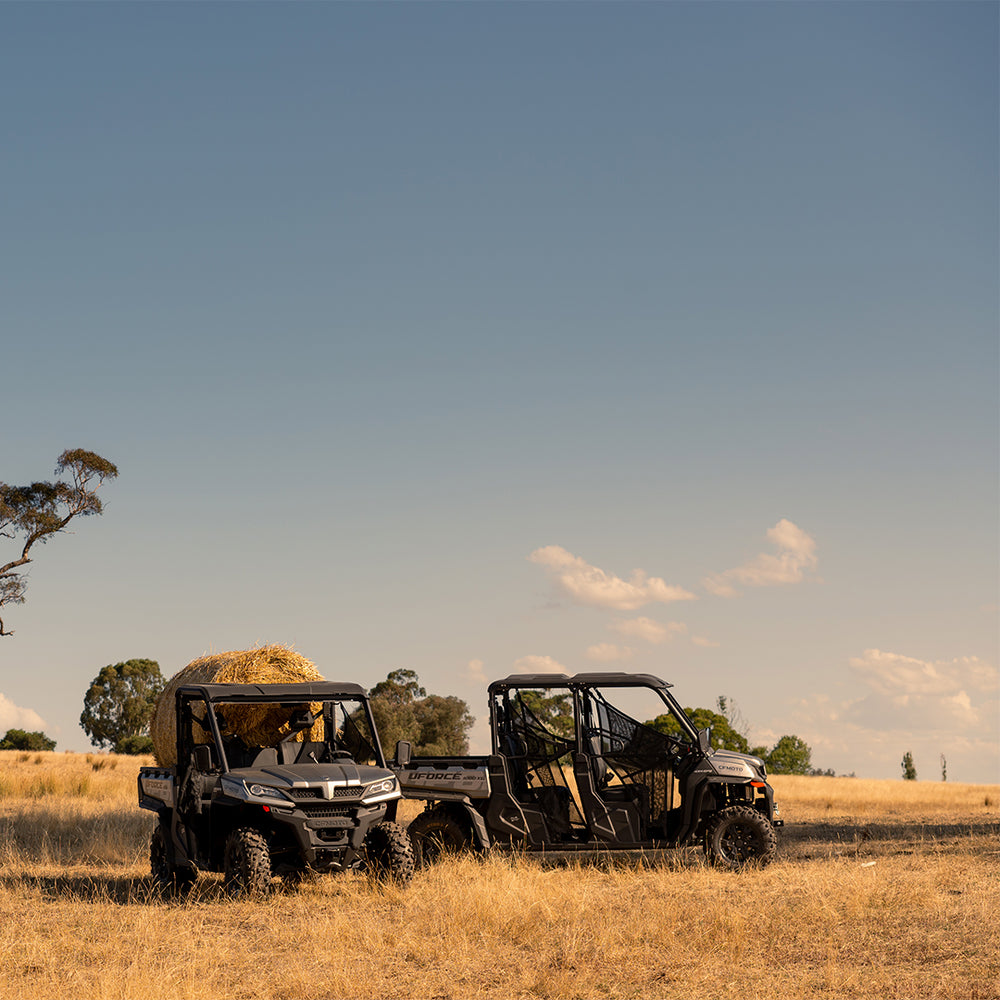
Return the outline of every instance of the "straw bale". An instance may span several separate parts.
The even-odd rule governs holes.
[[[290,648],[279,644],[207,655],[193,661],[173,676],[158,699],[151,722],[151,734],[157,763],[163,767],[176,764],[176,691],[181,685],[191,683],[290,683],[320,681],[324,679],[313,663]],[[248,705],[225,706],[223,713],[225,723],[222,730],[224,736],[237,735],[250,746],[272,746],[288,734],[291,708]],[[319,718],[312,728],[294,736],[296,741],[323,739],[323,721]],[[210,742],[210,736],[198,733],[195,726],[197,742]],[[310,704],[311,711],[316,712],[322,707],[318,704]]]

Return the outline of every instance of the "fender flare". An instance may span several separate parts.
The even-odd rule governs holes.
[[[472,839],[475,848],[485,850],[492,846],[484,818],[474,806],[469,798],[465,796],[436,799],[436,807],[445,807],[463,824],[471,827]]]

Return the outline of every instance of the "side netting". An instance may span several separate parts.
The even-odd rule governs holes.
[[[536,799],[554,815],[566,810],[567,833],[571,825],[582,825],[584,821],[574,788],[570,787],[566,774],[571,768],[571,756],[575,747],[574,741],[555,733],[539,720],[519,696],[510,699],[506,710],[510,713],[506,726],[511,744],[505,749],[514,767],[514,776],[515,792],[532,790]],[[555,797],[547,793],[548,789],[566,789]],[[523,760],[524,771],[519,773],[518,766]]]
[[[618,782],[624,785],[639,785],[647,788],[651,822],[655,825],[663,824],[667,812],[673,807],[673,777],[669,767],[668,738],[662,733],[633,719],[613,706],[598,691],[590,691],[595,708],[599,729],[595,735],[601,746],[604,758]]]

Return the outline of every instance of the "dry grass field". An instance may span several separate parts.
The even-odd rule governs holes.
[[[776,863],[763,870],[731,875],[707,868],[696,848],[676,852],[667,865],[546,867],[521,859],[459,859],[420,873],[409,888],[373,887],[361,876],[326,877],[255,903],[224,898],[218,877],[204,876],[188,900],[161,899],[149,886],[146,855],[151,818],[134,807],[137,759],[108,755],[0,752],[0,1000],[70,995],[77,1000],[340,1000],[348,998],[732,998],[944,998],[990,1000],[1000,997],[1000,786],[779,777],[773,780],[786,823]]]

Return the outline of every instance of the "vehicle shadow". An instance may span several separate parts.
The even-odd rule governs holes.
[[[15,891],[35,891],[52,900],[68,900],[124,906],[216,901],[227,897],[220,880],[210,877],[201,879],[187,891],[166,890],[156,885],[149,875],[129,876],[110,874],[73,874],[37,875],[24,872],[15,873],[7,869],[0,877],[0,888]]]
[[[792,823],[780,831],[779,854],[784,857],[805,859],[833,854],[878,854],[911,853],[918,849],[934,847],[975,847],[979,840],[995,842],[1000,834],[1000,822],[977,820],[966,822],[937,823],[933,822],[860,822],[852,823],[814,822]]]
[[[26,873],[5,874],[0,877],[0,886],[9,890],[34,890],[49,898],[70,898],[82,901],[129,905],[148,902],[162,902],[166,897],[153,884],[148,876],[138,877],[94,874],[90,875],[69,874],[63,875],[34,875]]]
[[[43,875],[13,871],[7,866],[0,875],[0,889],[23,893],[34,891],[53,901],[62,900],[123,906],[221,902],[233,900],[226,890],[221,877],[203,873],[194,885],[179,890],[163,888],[155,884],[149,875],[84,874],[74,873]],[[299,890],[296,883],[275,878],[267,898],[277,898],[283,895],[293,895]]]

